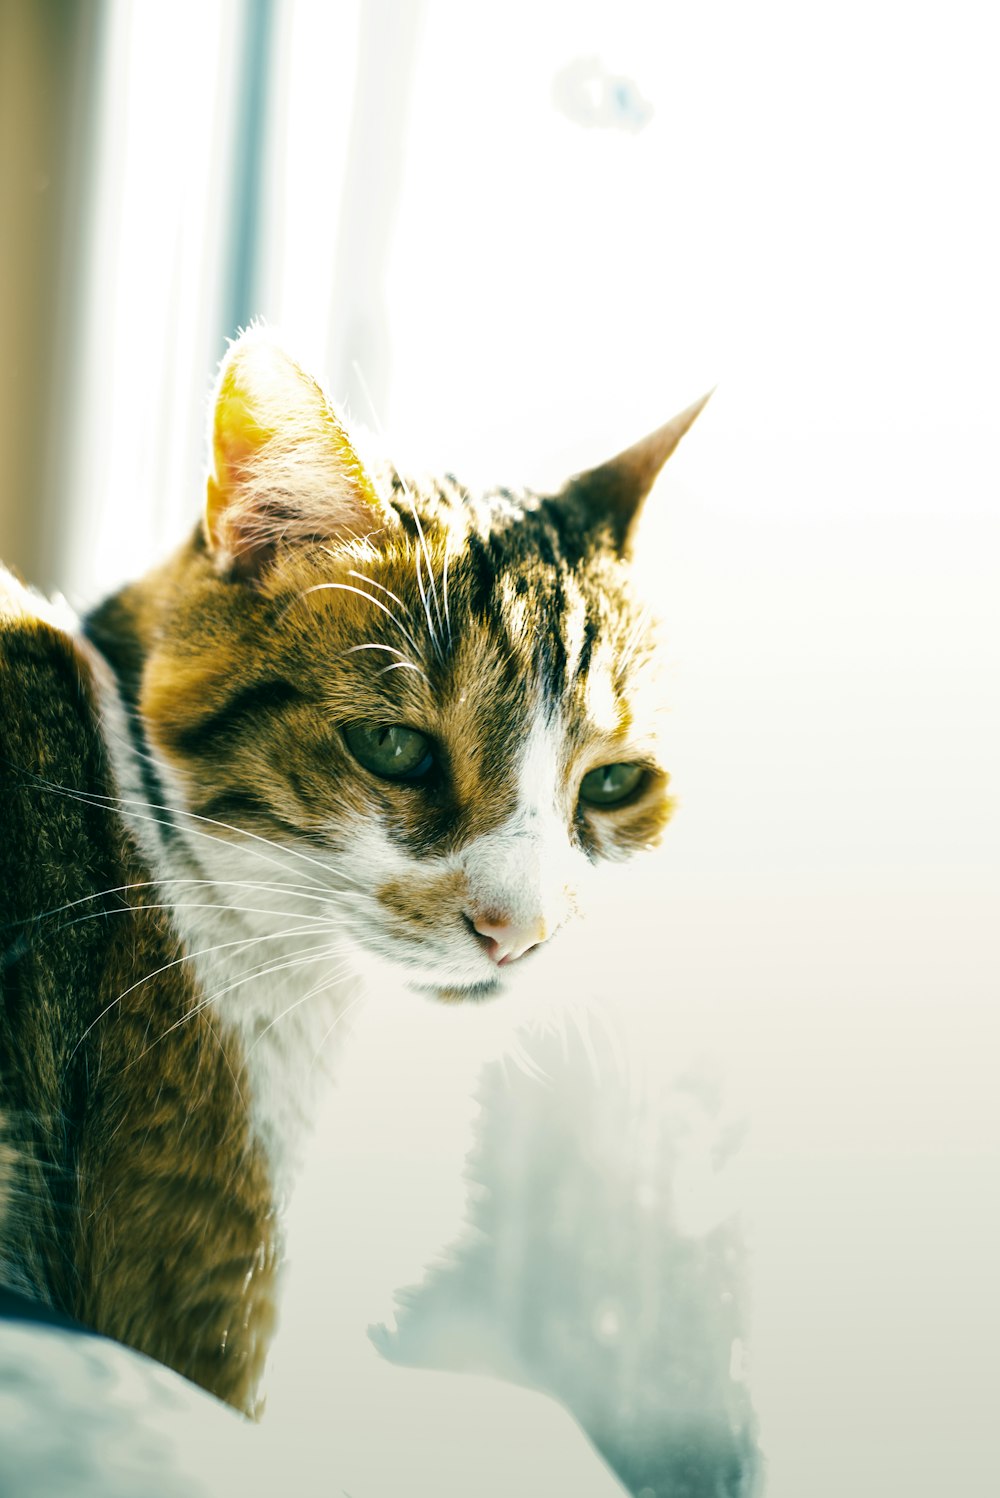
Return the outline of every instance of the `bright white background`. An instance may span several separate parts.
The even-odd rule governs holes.
[[[752,1127],[723,1203],[741,1203],[752,1259],[749,1373],[768,1453],[770,1498],[984,1492],[993,1473],[1000,1224],[997,1194],[998,599],[996,61],[985,6],[733,4],[414,5],[413,73],[395,101],[403,140],[400,186],[385,233],[385,276],[344,296],[341,203],[365,202],[344,164],[355,90],[356,7],[302,3],[281,8],[282,85],[273,92],[260,307],[371,421],[330,317],[363,313],[358,359],[395,451],[495,479],[549,478],[614,451],[718,381],[719,390],[653,499],[642,564],[668,621],[673,680],[670,758],[681,808],[655,872],[633,884],[603,937],[617,976],[606,997],[663,1079],[692,1051],[710,1056]],[[86,264],[80,391],[66,471],[75,500],[62,554],[65,590],[78,602],[145,566],[194,521],[212,340],[204,273],[225,178],[213,141],[231,79],[227,7],[200,6],[196,50],[172,11],[120,6],[107,60],[104,176]],[[420,1068],[422,1018],[408,1044],[360,1034],[340,1099],[342,1136],[366,1141],[336,1161],[343,1197],[361,1213],[407,1178],[449,1197]],[[372,1261],[361,1223],[338,1238],[337,1283],[365,1280]],[[438,1091],[461,1070],[437,1021]]]

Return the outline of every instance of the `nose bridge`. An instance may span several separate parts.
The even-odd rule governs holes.
[[[470,853],[468,864],[469,893],[474,904],[481,909],[493,912],[497,917],[519,924],[535,923],[546,914],[544,842],[540,829],[534,824],[523,824],[483,837]]]

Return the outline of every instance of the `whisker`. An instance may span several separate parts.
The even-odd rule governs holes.
[[[289,1014],[320,992],[325,991],[351,970],[346,964],[335,973],[326,977],[287,1007],[261,1030],[246,1053],[248,1059],[256,1047],[267,1033]]]
[[[366,574],[350,569],[348,575],[356,578],[367,585],[377,589],[389,597],[400,606],[405,615],[409,618],[409,611],[406,605],[394,592]]]
[[[137,980],[111,1000],[86,1028],[75,1045],[67,1060],[71,1061],[89,1034],[102,1019],[131,992],[165,972],[196,957],[210,955],[216,952],[236,948],[244,948],[258,942],[278,939],[301,934],[301,927],[229,941],[191,952],[185,952]]]
[[[240,837],[261,843],[282,855],[291,857],[319,868],[327,875],[333,873],[357,883],[351,875],[306,854],[299,848],[282,846],[272,839],[244,828],[170,804],[153,803],[143,799],[106,796],[96,792],[83,792],[48,780],[27,769],[23,771],[39,784],[59,793],[82,799],[90,797],[90,804],[105,803],[118,806],[142,806],[154,811],[161,811],[231,832]],[[155,825],[170,827],[169,821],[132,812],[136,820],[146,820]],[[281,863],[257,851],[257,856],[274,867],[281,868]],[[188,835],[210,837],[215,836],[196,828],[186,828]],[[144,755],[157,769],[161,768],[158,760],[153,755]],[[311,882],[317,887],[322,887],[322,882],[313,878]],[[128,753],[133,754],[135,746],[128,744]],[[111,731],[111,725],[105,722],[104,731]],[[214,839],[225,844],[225,839]]]
[[[99,890],[45,911],[39,912],[18,922],[7,923],[7,927],[26,924],[31,921],[41,921],[85,903],[105,896],[149,888],[161,888],[168,885],[186,885],[251,889],[282,894],[293,892],[298,899],[325,904],[336,894],[343,893],[362,895],[361,891],[332,891],[328,894],[321,895],[306,887],[292,884],[272,884],[267,882],[172,876],[166,876],[161,878],[132,882]],[[241,909],[223,904],[222,909]],[[129,907],[129,909],[148,907]],[[285,912],[266,912],[276,914]]]
[[[359,651],[374,650],[383,651],[400,657],[399,664],[417,672],[427,681],[426,673],[418,666],[411,662],[399,651],[393,647],[371,642],[348,648],[345,654],[355,653]]]
[[[353,883],[360,882],[342,870],[303,853],[300,849],[284,847],[273,840],[235,825],[167,804],[152,803],[143,799],[108,796],[98,792],[84,792],[49,781],[33,772],[24,771],[42,787],[101,809],[144,806],[153,810],[159,810],[224,829],[274,849],[280,854],[296,858],[319,868],[326,874],[348,879]],[[188,835],[203,836],[226,845],[226,841],[198,828],[187,828]],[[256,849],[247,849],[265,862],[280,869],[283,864]],[[131,813],[138,820],[145,820],[161,826],[171,825],[162,819]],[[325,888],[323,882],[314,877],[309,881],[315,888]]]
[[[330,925],[329,917],[292,911],[233,905],[220,906],[209,902],[171,902],[151,903],[133,906],[128,904],[81,915],[62,923],[50,934],[54,935],[87,921],[120,915],[136,915],[153,910],[209,910],[219,914],[223,911],[279,916],[315,925]]]
[[[332,590],[349,591],[367,600],[381,610],[396,626],[419,655],[419,648],[411,633],[404,627],[389,608],[371,594],[350,584],[331,582],[312,585],[297,597],[300,599],[316,592]]]
[[[311,1059],[309,1069],[311,1070],[318,1060],[322,1050],[333,1031],[349,1013],[361,1003],[365,996],[363,990],[338,1014],[320,1039]]]
[[[285,849],[271,840],[228,824],[170,805],[162,805],[135,798],[114,797],[95,792],[87,792],[45,781],[43,777],[33,776],[38,784],[43,788],[99,809],[115,811],[121,808],[143,806],[219,826],[245,837],[260,841],[284,854],[306,858],[299,850]],[[132,811],[129,815],[136,820],[146,821],[154,825],[168,828],[174,826],[169,820]],[[226,841],[209,832],[196,828],[187,828],[188,835],[204,837],[226,846]],[[278,860],[255,849],[246,849],[273,867],[281,869],[282,865]],[[317,890],[324,887],[320,880],[312,878],[310,882]],[[317,860],[305,859],[317,864]]]
[[[395,648],[382,643],[371,642],[367,642],[349,648],[344,654],[350,654],[370,650],[377,650],[396,655],[402,659],[406,659],[402,652]]]
[[[444,613],[448,639],[449,649],[453,648],[453,642],[449,608],[449,594],[448,590],[450,553],[446,546],[443,565],[443,584],[442,589]]]
[[[434,577],[423,529],[409,488],[401,472],[393,464],[393,470],[410,504],[427,567],[428,576],[439,624],[441,624],[441,613],[437,599]],[[430,635],[440,659],[441,650],[429,611],[421,574],[419,552],[416,567],[417,580]],[[376,430],[381,431],[381,424],[369,389],[362,371],[355,360],[354,368],[356,376],[367,398]],[[451,640],[449,629],[449,645]],[[364,579],[370,582],[374,580]]]
[[[232,1078],[235,1090],[245,1113],[248,1108],[247,1100],[244,1096],[236,1073],[230,1061],[227,1049],[218,1033],[215,1029],[210,1020],[206,1019],[205,1023],[206,1027],[215,1040]]]
[[[439,626],[444,627],[437,597],[436,586],[425,535],[411,491],[401,473],[396,469],[396,475],[408,500],[418,536],[420,549],[417,554],[415,567],[418,585],[429,632],[439,660],[442,656],[440,644],[429,609],[427,595],[423,582],[421,564],[421,551],[426,569],[432,597]]]
[[[201,998],[198,1002],[164,1030],[157,1038],[129,1063],[127,1069],[142,1059],[153,1047],[218,1001],[218,999],[255,979],[274,975],[319,961],[324,961],[337,954],[338,948],[321,945],[275,963],[263,965]]]
[[[399,669],[409,669],[415,671],[427,680],[424,672],[412,663],[405,660],[388,665],[377,673],[380,676]]]
[[[423,582],[421,563],[421,555],[419,550],[416,555],[415,567],[418,586],[429,633],[436,652],[440,658],[441,652],[439,643],[429,609],[426,591]],[[416,513],[414,508],[414,517]]]

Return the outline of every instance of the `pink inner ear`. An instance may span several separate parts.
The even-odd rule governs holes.
[[[253,456],[258,446],[243,432],[225,431],[217,433],[214,444],[215,472],[220,486],[227,489],[238,484],[249,468]]]
[[[218,385],[213,427],[213,471],[208,479],[205,530],[218,564],[225,570],[249,576],[273,556],[278,542],[348,534],[368,534],[385,522],[377,494],[344,428],[318,385],[257,329],[242,337],[227,357]]]
[[[250,493],[255,462],[266,446],[269,435],[259,424],[248,402],[239,391],[226,391],[224,385],[216,406],[213,439],[213,469],[207,484],[205,523],[209,541],[219,560],[232,574],[244,577],[254,576],[273,555],[273,542],[267,538],[267,515],[253,500]]]

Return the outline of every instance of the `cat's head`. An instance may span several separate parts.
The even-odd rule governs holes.
[[[306,854],[302,879],[327,883],[352,943],[392,964],[410,984],[449,996],[492,993],[575,913],[595,865],[655,844],[672,808],[659,740],[661,704],[653,626],[630,578],[629,555],[640,503],[703,401],[604,466],[571,479],[559,494],[469,493],[454,478],[406,482],[390,465],[366,464],[322,392],[265,334],[255,330],[234,344],[223,365],[214,406],[212,462],[204,524],[183,572],[164,581],[139,699],[150,740],[192,812]]]

